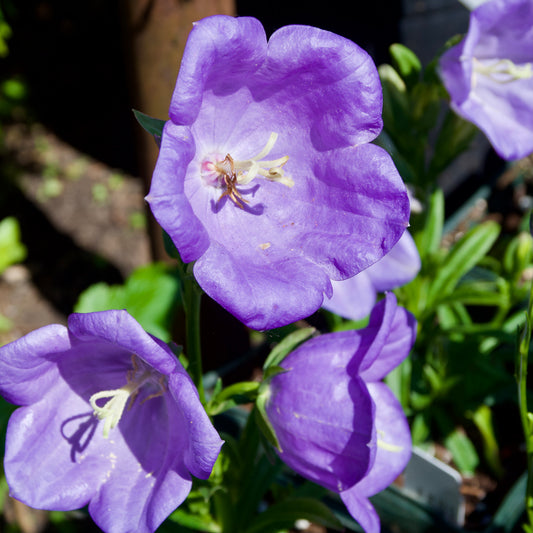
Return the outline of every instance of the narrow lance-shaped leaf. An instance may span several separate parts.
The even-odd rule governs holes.
[[[471,123],[463,119],[449,109],[446,115],[445,119],[439,133],[430,165],[429,174],[435,177],[440,173],[459,155],[469,147],[475,136],[479,132],[478,128]]]
[[[423,264],[425,258],[438,251],[442,239],[442,235],[444,220],[444,195],[442,189],[437,189],[430,195],[426,218],[422,232],[418,232],[414,235],[414,239],[417,245]]]
[[[304,519],[331,529],[342,530],[342,525],[331,510],[323,503],[313,498],[292,497],[276,503],[257,516],[245,531],[245,533],[270,533],[281,530],[293,528],[297,520]]]
[[[308,327],[310,328],[302,328],[295,331],[288,335],[274,347],[268,356],[264,364],[263,369],[265,370],[272,366],[279,365],[286,355],[310,337],[316,330],[315,328]]]
[[[500,232],[500,228],[498,224],[492,221],[488,221],[473,228],[464,235],[454,246],[443,262],[430,289],[429,300],[434,303],[439,301],[451,294],[462,277],[480,261],[490,249],[496,240]]]
[[[390,46],[389,50],[392,58],[394,67],[399,73],[408,87],[411,87],[419,80],[422,66],[419,59],[415,53],[403,44],[395,43]]]
[[[141,126],[149,133],[154,136],[158,143],[161,137],[164,125],[166,121],[152,117],[141,112],[137,110],[133,109],[135,117]]]

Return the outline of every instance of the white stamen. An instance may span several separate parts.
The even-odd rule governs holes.
[[[126,385],[119,389],[102,391],[91,396],[89,401],[95,415],[100,420],[104,420],[103,434],[104,438],[108,438],[110,430],[115,428],[121,418],[126,405],[132,391],[130,386]],[[101,408],[97,405],[96,401],[103,398],[111,398]]]
[[[290,158],[287,155],[277,159],[262,161],[261,159],[267,156],[275,145],[278,137],[278,133],[272,132],[264,148],[254,157],[244,160],[233,160],[234,167],[237,177],[237,183],[241,185],[245,185],[249,183],[258,175],[259,175],[271,181],[277,181],[289,187],[293,187],[294,183],[291,177],[285,174],[282,168]]]
[[[117,426],[123,414],[129,399],[135,401],[141,387],[148,382],[154,382],[154,374],[151,370],[143,369],[143,365],[134,354],[132,357],[132,369],[126,373],[126,377],[127,383],[118,389],[101,391],[94,394],[90,397],[89,402],[93,410],[93,414],[100,420],[104,420],[103,431],[103,436],[107,439],[111,430]],[[162,395],[165,389],[164,376],[161,375],[157,383],[160,388],[159,391],[146,397],[143,401]],[[98,406],[97,401],[108,398],[103,406]]]
[[[522,79],[528,79],[533,77],[533,72],[532,63],[526,63],[519,65],[508,59],[496,59],[491,61],[481,60],[473,57],[472,82],[472,86],[475,87],[477,80],[477,75],[486,76],[495,82],[503,84],[508,83]]]
[[[267,143],[261,152],[251,159],[252,160],[259,160],[265,157],[269,154],[277,140],[278,136],[279,135],[275,132],[271,132],[271,133],[267,142]]]
[[[401,452],[403,450],[403,446],[393,445],[395,444],[388,443],[380,439],[379,436],[385,436],[385,432],[382,430],[378,430],[377,433],[378,433],[377,446],[385,450],[385,451],[397,453]]]

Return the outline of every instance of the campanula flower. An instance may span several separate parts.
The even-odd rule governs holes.
[[[533,0],[490,0],[471,11],[468,32],[463,40],[443,54],[440,61],[440,73],[451,99],[451,106],[460,116],[473,123],[484,132],[497,153],[503,158],[509,160],[524,157],[533,152]]]
[[[268,330],[308,316],[321,306],[325,295],[332,296],[331,279],[339,280],[351,277],[380,259],[398,240],[408,224],[409,202],[405,187],[387,152],[371,143],[381,131],[382,90],[376,68],[368,54],[348,39],[314,27],[289,26],[279,29],[267,40],[263,27],[255,18],[219,16],[199,20],[190,32],[162,137],[160,151],[147,200],[158,222],[171,237],[185,263],[194,262],[194,276],[204,291],[249,327]]]
[[[173,510],[183,502],[191,488],[191,474],[204,480],[209,476],[221,446],[221,441],[199,401],[197,390],[181,364],[164,343],[146,333],[126,311],[106,311],[94,313],[69,315],[67,327],[56,325],[46,326],[0,348],[0,393],[7,401],[20,406],[10,418],[7,431],[4,470],[12,496],[34,508],[66,511],[88,506],[89,514],[104,532],[153,532]]]
[[[368,498],[391,484],[408,462],[411,452],[411,442],[408,424],[400,404],[381,379],[407,356],[414,341],[416,324],[411,314],[396,305],[396,298],[391,292],[373,308],[367,328],[326,334],[307,341],[286,357],[280,366],[288,371],[272,377],[267,404],[267,414],[279,443],[281,459],[299,474],[339,494],[350,513],[368,533],[378,533],[380,528],[379,518]]]
[[[350,320],[359,320],[369,315],[376,301],[377,293],[386,291],[403,285],[415,278],[421,267],[420,256],[411,235],[406,231],[388,254],[368,268],[355,276],[343,281],[332,281],[333,291],[332,297],[324,300],[323,308]]]

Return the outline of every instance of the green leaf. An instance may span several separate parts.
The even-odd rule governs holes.
[[[260,503],[265,500],[265,495],[276,479],[284,464],[279,460],[272,462],[264,455],[261,455],[258,460],[251,465],[251,468],[244,472],[239,481],[239,497],[232,510],[235,518],[234,527],[227,531],[242,531],[251,523]]]
[[[313,498],[291,497],[272,505],[257,516],[245,530],[245,533],[270,533],[284,529],[289,529],[293,528],[297,520],[304,519],[331,529],[342,530],[342,525],[331,510],[323,503]]]
[[[526,470],[507,493],[502,503],[496,512],[490,525],[485,531],[485,533],[511,533],[522,516],[525,511],[525,497],[528,477],[528,473]]]
[[[13,322],[8,318],[1,314],[0,315],[0,333],[6,332],[10,331],[13,327]]]
[[[408,134],[411,128],[409,100],[405,83],[395,69],[390,65],[380,65],[378,70],[381,81],[383,93],[383,115],[384,127],[402,154],[404,154],[413,143],[412,137]]]
[[[287,369],[284,368],[276,365],[270,365],[266,370],[264,373],[263,380],[265,382],[267,382],[275,376],[279,374],[287,372]]]
[[[265,371],[271,366],[278,366],[286,356],[300,344],[309,338],[317,330],[314,328],[308,327],[310,328],[304,328],[298,329],[287,336],[275,346],[268,356],[263,366]]]
[[[133,272],[123,285],[116,285],[110,286],[104,283],[99,283],[90,287],[81,294],[73,310],[82,313],[114,309],[126,309],[141,325],[145,330],[168,343],[171,339],[170,330],[171,320],[177,304],[179,292],[179,282],[174,272],[165,263],[154,263],[139,268]]]
[[[492,306],[504,307],[509,305],[509,296],[508,292],[500,292],[500,284],[492,282],[481,282],[474,282],[460,283],[449,296],[440,300],[443,302],[460,302],[465,305]]]
[[[504,269],[512,279],[517,279],[522,275],[525,268],[529,266],[531,262],[533,254],[533,240],[531,234],[524,232],[522,232],[513,238],[508,245],[505,251],[503,259],[503,265]]]
[[[458,429],[455,429],[445,437],[444,444],[451,453],[458,469],[465,475],[472,475],[479,464],[479,458],[475,448],[472,442],[464,432]]]
[[[24,260],[26,256],[26,247],[20,242],[20,228],[17,220],[13,217],[8,217],[0,221],[0,274],[9,266]]]
[[[444,195],[442,189],[436,189],[431,195],[429,199],[429,204],[427,210],[427,214],[422,231],[416,232],[414,238],[423,263],[425,258],[431,254],[435,254],[439,249],[442,238],[442,234],[444,221]]]
[[[416,84],[411,91],[410,97],[412,122],[416,126],[417,135],[421,137],[422,135],[426,138],[430,131],[434,129],[441,112],[442,106],[440,95],[439,87],[434,84],[421,82]],[[429,183],[433,185],[431,177]]]
[[[410,183],[415,183],[417,179],[415,171],[410,163],[407,159],[398,149],[390,134],[384,129],[383,129],[378,137],[372,142],[375,144],[385,149],[389,153],[393,160],[398,171],[405,182]]]
[[[401,44],[395,43],[390,46],[389,50],[393,61],[393,65],[407,85],[407,87],[412,87],[419,80],[422,67],[420,60],[413,51]]]
[[[430,427],[428,423],[427,417],[425,412],[416,414],[413,420],[411,426],[411,433],[414,446],[415,445],[420,444],[427,441],[430,437],[431,433]]]
[[[266,406],[269,396],[269,391],[266,387],[263,392],[257,397],[254,413],[257,425],[263,435],[270,444],[278,450],[282,451],[274,429],[268,418],[266,410]]]
[[[457,330],[457,326],[471,325],[472,323],[471,319],[466,309],[462,303],[456,301],[449,304],[441,304],[436,309],[439,324],[441,329],[447,331],[453,329]]]
[[[0,398],[0,452],[3,458],[4,452],[4,447],[6,432],[8,421],[11,415],[17,407],[9,403],[2,398]]]
[[[169,516],[169,520],[182,526],[195,530],[208,533],[219,533],[222,531],[220,526],[208,515],[201,515],[189,513],[182,509],[178,509]]]
[[[135,117],[139,123],[145,130],[156,138],[161,138],[163,129],[166,122],[165,120],[157,119],[143,113],[137,110],[133,109]]]
[[[500,232],[500,227],[496,222],[488,221],[484,223],[474,227],[465,234],[453,247],[444,259],[430,288],[428,299],[433,303],[441,301],[452,293],[460,279],[479,262],[482,257],[488,252],[496,240]]]
[[[492,412],[489,406],[481,404],[471,416],[483,439],[483,445],[484,457],[487,463],[495,474],[500,478],[503,476],[504,472],[500,459],[499,448],[497,440],[494,431],[492,420]]]
[[[211,399],[206,409],[209,415],[213,416],[227,410],[240,404],[249,403],[254,401],[257,395],[258,390],[260,386],[259,382],[247,381],[249,382],[241,382],[233,384],[223,389]]]
[[[163,231],[163,242],[165,250],[168,256],[177,260],[179,264],[183,264],[181,257],[178,251],[171,238],[167,232]]]
[[[475,136],[479,131],[476,126],[460,117],[451,110],[449,110],[446,115],[435,145],[434,154],[429,167],[429,174],[432,176],[437,176],[459,155],[469,147]]]
[[[461,428],[455,427],[451,416],[442,408],[438,408],[434,407],[433,412],[436,423],[441,434],[444,435],[444,446],[451,452],[454,462],[463,475],[472,475],[479,463],[479,458],[472,442]]]

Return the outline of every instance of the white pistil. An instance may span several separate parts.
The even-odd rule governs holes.
[[[495,82],[504,84],[523,79],[528,79],[533,77],[533,69],[531,63],[526,63],[519,65],[508,59],[501,59],[488,62],[473,58],[472,82],[472,86],[475,87],[477,80],[477,75],[482,75],[488,77]]]
[[[100,420],[104,420],[103,433],[104,438],[108,438],[110,430],[115,428],[121,418],[126,405],[131,395],[138,387],[133,384],[128,384],[123,387],[118,389],[101,391],[91,396],[89,401],[95,416]],[[110,398],[102,407],[97,405],[96,401],[103,398]]]
[[[127,382],[124,386],[113,390],[105,390],[95,393],[90,397],[89,402],[93,410],[93,414],[100,420],[104,420],[103,431],[103,435],[106,440],[109,436],[110,430],[115,428],[118,424],[129,400],[131,400],[130,407],[135,400],[142,386],[148,382],[153,382],[154,374],[149,370],[142,371],[141,364],[134,354],[132,360],[133,369],[127,372],[126,376]],[[146,397],[143,402],[152,398],[162,395],[165,389],[165,385],[160,378],[158,384],[161,389],[157,392]],[[108,399],[102,407],[98,405],[97,400]]]

